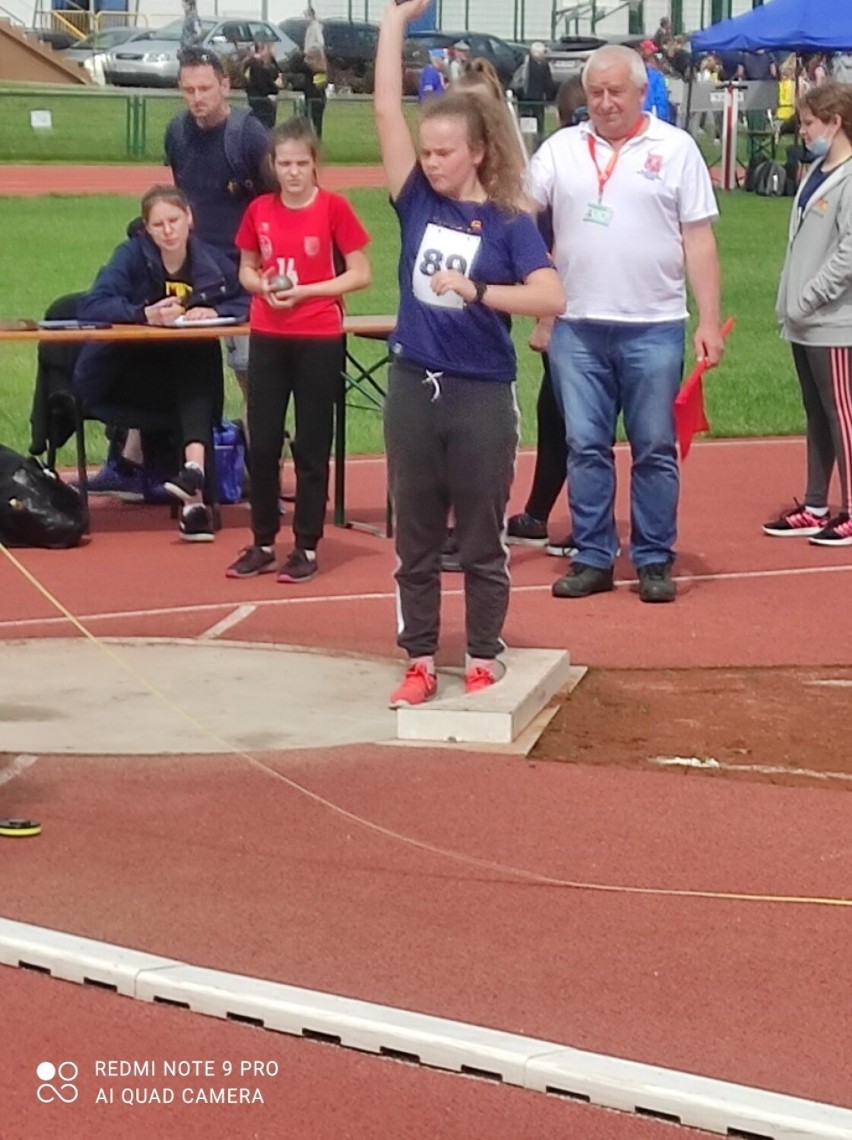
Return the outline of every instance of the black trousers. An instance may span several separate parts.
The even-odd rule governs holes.
[[[556,399],[548,356],[545,352],[542,356],[543,374],[537,404],[537,451],[532,485],[525,509],[528,514],[539,521],[546,522],[561,492],[566,479],[567,449],[565,426],[560,406]]]
[[[161,344],[118,346],[112,350],[105,365],[103,386],[97,399],[83,402],[96,407],[100,404],[117,404],[146,412],[173,414],[179,441],[182,446],[195,442],[204,443],[209,439],[213,419],[220,420],[223,386],[223,369],[219,341],[200,341],[178,345]]]
[[[422,368],[395,360],[390,367],[384,419],[389,485],[396,516],[395,536],[399,567],[396,573],[400,619],[398,643],[411,657],[432,656],[438,648],[441,594],[441,550],[445,540],[449,510],[453,512],[460,561],[464,574],[467,653],[476,658],[493,659],[505,648],[501,635],[509,602],[508,553],[503,541],[505,514],[514,473],[519,421],[513,384],[483,381],[427,372]]]
[[[291,395],[295,406],[295,452],[296,491],[293,529],[297,548],[314,550],[323,534],[329,479],[329,462],[333,437],[335,401],[343,382],[344,338],[282,337],[253,332],[250,338],[248,376],[248,422],[250,451],[252,525],[255,545],[272,545],[279,530],[279,466],[284,440],[285,419]]]

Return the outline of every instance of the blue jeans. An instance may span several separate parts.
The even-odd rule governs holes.
[[[613,565],[618,549],[614,512],[616,481],[613,449],[618,415],[622,410],[632,458],[630,557],[637,568],[654,563],[669,563],[674,559],[679,481],[673,403],[682,378],[684,354],[684,321],[644,324],[556,320],[550,346],[550,358],[557,398],[561,404],[566,424],[568,496],[578,563],[604,569]]]

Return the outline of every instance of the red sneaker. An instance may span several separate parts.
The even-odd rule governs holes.
[[[437,680],[435,674],[429,671],[425,663],[417,662],[408,667],[401,685],[390,695],[389,704],[391,708],[407,707],[421,704],[433,697],[437,690]]]
[[[481,666],[474,666],[467,673],[465,679],[465,693],[470,694],[477,693],[495,684],[497,679],[491,669]]]

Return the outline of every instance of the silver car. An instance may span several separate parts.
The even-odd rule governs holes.
[[[139,34],[140,29],[135,26],[125,26],[121,25],[96,31],[78,41],[72,46],[62,52],[62,60],[82,66],[100,85],[104,83],[103,63],[107,53]]]
[[[178,55],[184,30],[184,21],[180,19],[160,29],[141,32],[109,53],[104,63],[104,71],[107,82],[120,86],[144,86],[173,87],[177,85],[179,68]],[[200,20],[200,37],[196,46],[224,57],[235,52],[248,52],[256,39],[272,40],[274,55],[281,63],[298,50],[297,45],[275,25],[261,20],[232,18],[220,21]]]

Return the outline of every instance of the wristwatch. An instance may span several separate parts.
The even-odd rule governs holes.
[[[468,304],[482,304],[486,290],[488,287],[487,283],[480,281],[475,281],[473,282],[475,289],[475,298]]]

